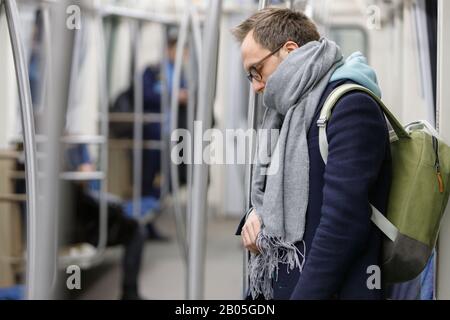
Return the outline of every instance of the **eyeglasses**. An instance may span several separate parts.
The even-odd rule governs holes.
[[[251,83],[253,80],[260,81],[262,80],[262,76],[258,70],[258,67],[261,67],[261,64],[270,57],[279,51],[284,45],[284,43],[278,47],[256,63],[249,67],[249,69],[246,77]]]

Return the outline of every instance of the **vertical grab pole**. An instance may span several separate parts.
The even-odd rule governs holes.
[[[250,209],[251,205],[251,193],[252,171],[253,166],[252,165],[254,155],[256,148],[256,144],[254,140],[254,136],[251,135],[249,146],[249,157],[245,169],[246,200],[246,212]],[[257,128],[257,120],[258,118],[257,113],[259,109],[259,100],[256,94],[250,86],[249,98],[248,127],[254,132]],[[244,249],[243,258],[243,298],[246,298],[248,291],[248,266],[249,252]],[[266,7],[270,4],[269,0],[260,0],[259,2],[258,11]]]
[[[136,21],[136,25],[134,41],[134,116],[133,163],[133,216],[138,220],[139,220],[141,212],[142,182],[142,165],[143,161],[142,157],[143,153],[143,111],[144,106],[143,95],[143,79],[141,71],[139,67],[139,62],[141,46],[141,23]]]
[[[161,116],[160,131],[160,138],[162,147],[161,154],[161,164],[160,173],[161,177],[160,194],[160,201],[162,204],[169,191],[169,186],[170,174],[169,165],[170,157],[169,153],[170,137],[168,133],[169,131],[169,127],[167,127],[170,109],[169,94],[169,89],[167,73],[168,63],[167,53],[168,45],[167,27],[163,25],[161,53],[162,60],[161,67],[161,105],[160,112]]]
[[[450,70],[450,60],[447,58],[450,52],[450,21],[448,17],[450,13],[450,4],[448,1],[438,0],[438,37],[437,82],[437,127],[440,134],[447,144],[450,140],[450,125],[449,121],[450,113],[450,92],[448,89],[448,84],[450,77],[448,70]],[[435,297],[439,300],[446,300],[450,299],[450,288],[448,284],[450,280],[450,275],[449,271],[450,265],[450,206],[447,205],[441,225],[437,248],[435,276]]]
[[[194,126],[198,87],[198,78],[199,78],[201,62],[201,28],[198,14],[194,5],[190,6],[192,28],[189,45],[189,56],[190,58],[188,74],[188,95],[187,126],[188,132],[192,135],[194,131]],[[190,140],[188,156],[189,162],[187,165],[187,199],[192,199],[192,189],[193,171],[192,173],[193,166],[192,162],[193,158],[193,141]],[[187,201],[186,238],[190,238],[192,207],[192,201]]]
[[[249,210],[251,206],[251,193],[252,171],[252,163],[256,147],[255,136],[252,134],[250,137],[247,163],[245,169],[245,188],[246,192],[245,203],[245,213]],[[249,106],[247,123],[249,128],[256,131],[257,125],[257,113],[258,101],[257,97],[252,88],[250,88],[249,99]],[[249,254],[248,250],[244,249],[243,254],[243,298],[245,299],[247,295],[248,289],[248,264]]]
[[[100,146],[100,171],[103,172],[104,176],[100,182],[101,186],[99,195],[100,203],[99,239],[98,242],[96,255],[96,259],[100,259],[106,249],[108,233],[108,212],[107,202],[108,180],[108,139],[109,135],[108,106],[107,71],[105,35],[102,15],[96,12],[95,19],[99,31],[98,48],[98,55],[101,59],[98,63],[98,72],[99,100],[100,134],[105,140]]]
[[[295,0],[288,0],[287,3],[287,7],[292,10],[294,10],[294,4]]]
[[[58,228],[64,228],[66,224],[59,222],[60,216],[67,212],[66,200],[69,196],[68,186],[59,179],[62,171],[62,159],[64,150],[60,142],[65,127],[69,94],[71,65],[75,43],[75,30],[68,30],[66,23],[66,9],[71,1],[63,0],[52,3],[51,10],[52,41],[49,48],[53,54],[49,63],[49,76],[47,100],[48,113],[49,117],[45,128],[48,141],[46,148],[47,161],[45,165],[45,172],[44,203],[39,213],[39,226],[40,240],[38,247],[40,259],[45,259],[48,264],[57,260],[56,252],[49,249],[47,254],[45,242],[52,232],[58,232],[64,234],[65,229],[59,232]],[[38,270],[41,285],[38,298],[50,298],[44,276],[43,278],[42,270]],[[42,263],[43,270],[48,270],[48,266]]]
[[[50,13],[50,4],[46,3],[41,4],[42,15],[43,35],[45,59],[44,62],[44,77],[41,91],[39,108],[39,112],[45,112],[45,106],[48,112],[48,103],[51,92],[52,76],[52,72],[51,63],[53,55],[52,53]],[[54,259],[54,264],[51,288],[52,291],[56,289],[58,271],[57,273],[59,240],[56,228],[52,228],[53,235],[53,246],[52,259]],[[44,120],[40,119],[36,125],[42,128],[48,128],[45,122],[49,119]],[[53,222],[53,226],[58,226],[60,218],[58,214],[54,214]],[[42,203],[38,201],[38,207],[41,208]],[[48,212],[50,210],[44,210]]]
[[[72,56],[72,60],[70,64],[70,80],[68,96],[68,110],[76,104],[77,97],[79,90],[79,80],[76,78],[79,76],[81,51],[82,35],[83,30],[74,30],[74,43]]]
[[[11,43],[12,47],[17,81],[19,92],[21,118],[24,141],[25,159],[26,195],[27,221],[28,221],[27,234],[27,259],[26,274],[27,290],[26,295],[28,299],[34,299],[39,297],[39,278],[44,275],[38,272],[42,272],[46,273],[50,270],[38,270],[36,249],[37,243],[37,208],[36,204],[37,196],[37,165],[34,121],[30,87],[24,49],[20,31],[19,15],[17,5],[15,0],[5,0],[4,2]]]
[[[202,63],[201,65],[202,53],[202,42],[201,25],[199,16],[196,8],[195,5],[191,4],[190,8],[192,28],[192,35],[194,42],[195,55],[197,62],[199,70],[199,73],[201,73]]]
[[[183,59],[183,52],[187,39],[189,24],[189,12],[187,9],[180,26],[179,36],[177,40],[176,55],[172,82],[171,103],[170,130],[170,136],[178,127],[178,111],[179,105],[178,100],[180,88],[181,74]],[[186,237],[186,221],[183,215],[179,194],[180,185],[178,167],[171,158],[170,165],[170,175],[172,186],[172,190],[178,241],[180,245],[185,263],[187,262],[188,251]],[[175,147],[176,141],[172,141],[172,136],[170,139],[170,151]]]
[[[193,131],[193,126],[195,119],[195,112],[196,98],[197,86],[196,85],[197,81],[196,72],[198,72],[196,56],[192,54],[194,45],[193,44],[193,37],[191,33],[189,44],[189,61],[187,73],[188,92],[187,113],[187,130],[192,137]],[[184,156],[188,159],[188,163],[186,165],[186,174],[187,194],[186,199],[190,199],[192,196],[192,158],[193,142],[188,140],[189,144],[187,146],[188,150]],[[186,241],[188,241],[190,236],[191,217],[192,209],[192,205],[191,201],[187,201],[186,206]],[[186,244],[189,246],[189,243]]]
[[[193,185],[191,226],[189,246],[188,277],[188,299],[199,299],[203,298],[204,292],[204,270],[205,262],[207,203],[207,194],[209,166],[200,159],[201,164],[194,164],[193,169]],[[207,53],[202,60],[203,65],[200,76],[199,99],[199,106],[197,112],[197,118],[203,125],[205,130],[211,127],[212,119],[212,111],[215,97],[217,69],[219,40],[222,0],[215,0],[210,2],[207,14],[207,18],[204,31],[204,42],[203,52]],[[202,144],[198,145],[194,136],[194,157],[203,155],[202,148]]]
[[[414,8],[414,13],[416,21],[415,26],[416,36],[418,44],[420,75],[420,81],[422,89],[422,94],[426,103],[427,117],[428,122],[434,127],[436,123],[435,110],[435,103],[433,93],[433,85],[431,69],[431,61],[430,54],[428,30],[426,14],[426,7],[425,0],[416,1],[416,5]]]
[[[39,107],[39,111],[42,112],[45,104],[45,102],[49,93],[48,87],[48,83],[51,81],[50,76],[51,71],[50,68],[50,63],[52,55],[51,50],[51,31],[49,9],[50,4],[44,3],[41,6],[42,13],[43,37],[44,49],[45,55],[43,73],[44,74],[43,78],[43,82],[40,89],[41,91],[40,96]]]

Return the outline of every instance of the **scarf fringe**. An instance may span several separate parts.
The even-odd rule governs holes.
[[[266,300],[273,299],[273,286],[272,282],[273,278],[278,279],[279,263],[287,264],[288,272],[298,266],[300,272],[302,272],[305,261],[305,255],[306,249],[305,242],[302,240],[304,251],[303,255],[294,244],[284,241],[281,237],[269,236],[262,230],[258,236],[256,244],[260,251],[258,255],[252,254],[248,265],[248,270],[250,281],[250,292],[253,299],[255,299],[262,294]]]

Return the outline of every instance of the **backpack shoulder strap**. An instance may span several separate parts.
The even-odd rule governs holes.
[[[373,98],[374,98],[386,116],[386,117],[392,126],[396,134],[399,139],[408,139],[410,136],[400,123],[384,104],[381,99],[376,96],[372,91],[360,85],[354,84],[344,84],[333,90],[326,100],[322,108],[317,124],[319,128],[319,146],[321,155],[325,164],[327,163],[328,153],[328,142],[326,134],[326,127],[331,115],[333,109],[341,97],[347,93],[353,91],[359,91],[367,93]]]
[[[344,84],[333,90],[326,100],[321,111],[317,124],[319,128],[319,149],[324,162],[327,163],[328,153],[328,142],[326,134],[326,127],[332,112],[332,110],[340,98],[347,93],[353,91],[361,91],[366,93],[376,100],[379,105],[382,109],[388,120],[391,124],[396,134],[399,139],[409,139],[410,137],[406,130],[402,126],[400,123],[377,96],[370,90],[362,86],[355,84]],[[374,206],[370,204],[372,213],[371,218],[372,222],[392,241],[395,241],[398,235],[398,229]]]

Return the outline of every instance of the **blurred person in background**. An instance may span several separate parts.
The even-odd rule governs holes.
[[[168,41],[167,46],[167,55],[163,62],[158,64],[148,66],[143,73],[144,113],[164,113],[161,105],[163,89],[164,85],[167,89],[170,97],[172,86],[176,53],[178,29],[172,26],[167,32]],[[146,149],[143,150],[142,183],[142,206],[146,208],[146,203],[150,206],[159,201],[161,194],[161,186],[164,180],[168,183],[170,188],[170,177],[161,177],[161,151],[158,149]],[[145,123],[143,127],[143,140],[161,141],[164,143],[162,135],[162,124],[166,133],[170,137],[170,109],[168,114],[163,114],[163,123],[159,122]],[[180,106],[178,117],[178,128],[187,128],[187,105],[188,95],[187,84],[184,76],[182,75],[178,100]],[[117,98],[112,108],[113,112],[132,112],[134,109],[134,88],[131,86]],[[111,130],[113,135],[119,138],[133,139],[133,129],[131,125],[118,124],[112,124]],[[167,241],[169,238],[161,233],[155,226],[154,223],[147,224],[148,240]],[[186,165],[180,163],[179,167],[180,184],[185,186],[187,177]],[[164,78],[166,83],[161,82]]]
[[[108,230],[107,246],[124,245],[124,251],[122,259],[121,300],[141,300],[138,285],[138,280],[141,266],[143,247],[146,235],[145,229],[134,219],[127,213],[127,209],[128,204],[117,197],[107,193]],[[98,245],[99,233],[100,196],[99,194],[100,186],[98,180],[73,182],[75,213],[73,236],[73,242],[78,243],[89,243],[94,246]],[[95,172],[95,166],[90,157],[88,148],[84,143],[68,148],[66,155],[66,161],[68,165],[68,170],[82,172]]]

